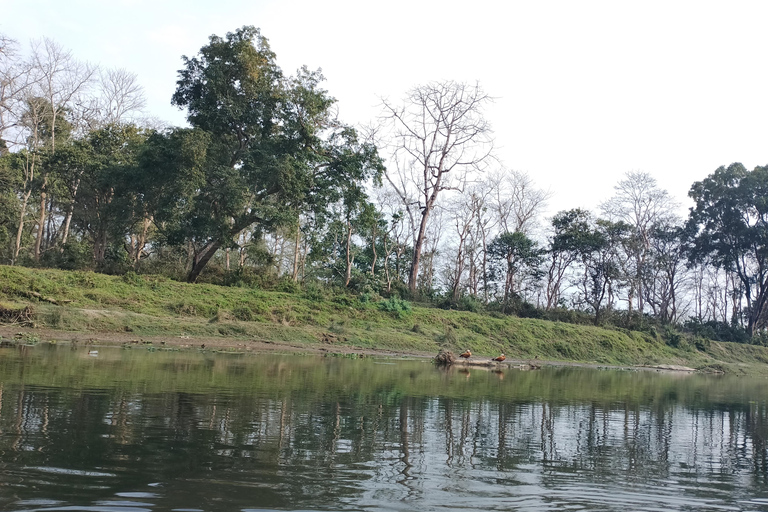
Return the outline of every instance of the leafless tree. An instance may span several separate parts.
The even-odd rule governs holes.
[[[386,177],[400,198],[413,225],[413,255],[408,281],[409,288],[412,293],[416,291],[422,254],[428,226],[441,192],[458,188],[469,171],[481,169],[490,158],[492,149],[491,128],[482,115],[482,108],[491,99],[479,86],[448,81],[419,86],[409,91],[401,106],[384,100],[382,120],[391,128],[391,165]]]
[[[146,105],[146,100],[143,87],[138,83],[136,74],[120,68],[118,69],[111,69],[101,72],[99,76],[100,104],[100,115],[106,124],[114,124],[132,121],[134,115],[142,113]]]
[[[22,143],[24,138],[20,129],[21,118],[25,108],[24,101],[27,96],[27,91],[34,83],[36,76],[31,72],[31,63],[21,58],[16,41],[0,34],[0,155],[11,150],[13,146]]]
[[[430,222],[423,239],[423,246],[424,250],[422,256],[424,260],[423,269],[419,276],[418,287],[423,291],[430,291],[434,288],[435,276],[439,268],[441,254],[440,249],[446,220],[445,210],[441,208],[436,208],[433,212],[432,221]]]
[[[476,224],[476,216],[480,213],[478,205],[483,199],[474,193],[470,193],[462,198],[451,212],[451,221],[456,230],[455,234],[458,242],[453,265],[448,270],[448,275],[451,292],[451,295],[454,301],[458,301],[462,291],[461,287],[466,268],[469,262],[468,253],[468,244],[472,233],[472,229]]]
[[[616,192],[612,198],[600,205],[603,214],[611,221],[622,221],[630,225],[634,232],[634,241],[628,249],[632,266],[628,273],[628,306],[631,313],[633,306],[633,302],[637,300],[637,310],[642,314],[644,310],[644,295],[642,279],[651,247],[651,232],[654,225],[675,224],[674,211],[677,205],[667,191],[658,187],[656,180],[648,172],[630,171],[614,188]]]
[[[498,216],[502,231],[510,233],[517,231],[527,234],[531,232],[538,216],[545,207],[553,193],[537,188],[532,178],[526,172],[511,170],[503,170],[494,174],[490,179],[494,184],[495,195],[494,208]]]

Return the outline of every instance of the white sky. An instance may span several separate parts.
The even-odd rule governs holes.
[[[289,75],[302,65],[324,69],[327,90],[338,99],[343,121],[366,124],[376,118],[380,96],[399,99],[408,88],[432,80],[477,81],[496,100],[486,113],[494,128],[499,157],[506,167],[528,172],[540,187],[554,191],[549,212],[580,206],[593,209],[613,194],[613,185],[629,170],[646,171],[683,204],[690,185],[720,167],[739,160],[749,168],[768,163],[768,38],[768,1],[542,1],[402,1],[374,2],[335,0],[268,1],[252,0],[111,0],[0,0],[0,31],[26,45],[31,38],[49,37],[90,63],[134,71],[147,92],[149,113],[172,124],[184,124],[183,113],[169,105],[182,55],[194,56],[211,34],[222,35],[244,25],[256,25],[269,40],[279,65]]]

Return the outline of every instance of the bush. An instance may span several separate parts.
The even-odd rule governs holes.
[[[594,318],[590,315],[584,312],[568,309],[561,307],[543,311],[543,318],[552,321],[583,325],[592,325],[594,322]]]
[[[141,286],[144,284],[144,280],[137,274],[133,271],[128,271],[123,275],[121,279],[126,283],[133,286]]]
[[[225,273],[223,283],[225,286],[249,288],[263,288],[270,283],[270,277],[263,273],[257,272],[253,269],[244,267]]]
[[[471,295],[467,295],[461,297],[457,305],[460,310],[472,312],[476,313],[481,311],[483,308],[483,303],[476,297]]]
[[[390,297],[389,299],[379,302],[379,308],[383,311],[390,313],[397,318],[401,318],[411,312],[412,308],[410,302],[409,302],[398,297]]]
[[[292,279],[292,277],[286,275],[280,278],[276,287],[276,291],[294,294],[301,292],[301,288],[300,284]]]
[[[325,301],[326,299],[326,292],[325,288],[321,285],[315,282],[310,282],[305,285],[304,292],[305,297],[309,300],[316,302]]]
[[[41,261],[44,266],[58,268],[64,270],[84,270],[92,268],[93,264],[93,258],[92,247],[88,244],[84,242],[70,240],[62,247],[61,251],[57,250],[47,251],[43,253]]]
[[[666,327],[664,332],[663,337],[668,345],[677,348],[683,348],[684,342],[683,336],[679,333],[674,330],[670,327]]]
[[[697,337],[706,338],[717,341],[744,343],[750,343],[751,341],[746,329],[740,326],[718,321],[711,321],[703,322],[694,318],[686,321],[683,325],[684,332],[691,334]]]
[[[256,318],[252,309],[246,306],[238,306],[232,309],[232,314],[237,320],[244,321],[252,321]]]

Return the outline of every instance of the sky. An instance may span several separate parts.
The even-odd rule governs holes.
[[[149,113],[173,125],[184,125],[184,113],[170,104],[183,55],[194,56],[213,33],[222,36],[244,25],[258,26],[277,55],[277,62],[288,75],[303,65],[324,70],[326,89],[337,99],[341,119],[350,124],[370,125],[380,113],[381,98],[399,101],[410,88],[438,79],[479,84],[495,101],[484,111],[493,128],[497,155],[504,167],[528,173],[539,187],[552,191],[549,213],[580,206],[594,210],[612,195],[614,185],[629,171],[645,171],[681,203],[681,213],[690,205],[686,197],[692,182],[705,178],[719,166],[741,161],[748,168],[768,164],[768,41],[765,37],[768,1],[628,1],[516,1],[391,0],[384,2],[333,0],[229,0],[209,1],[185,0],[0,0],[0,32],[27,46],[31,40],[48,36],[84,61],[136,73],[147,94]]]

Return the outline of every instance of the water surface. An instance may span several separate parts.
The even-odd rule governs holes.
[[[768,510],[768,413],[764,380],[573,368],[505,372],[440,370],[425,361],[151,351],[101,348],[95,357],[86,350],[43,346],[0,349],[0,511],[167,511],[362,510],[378,511],[525,510]]]

